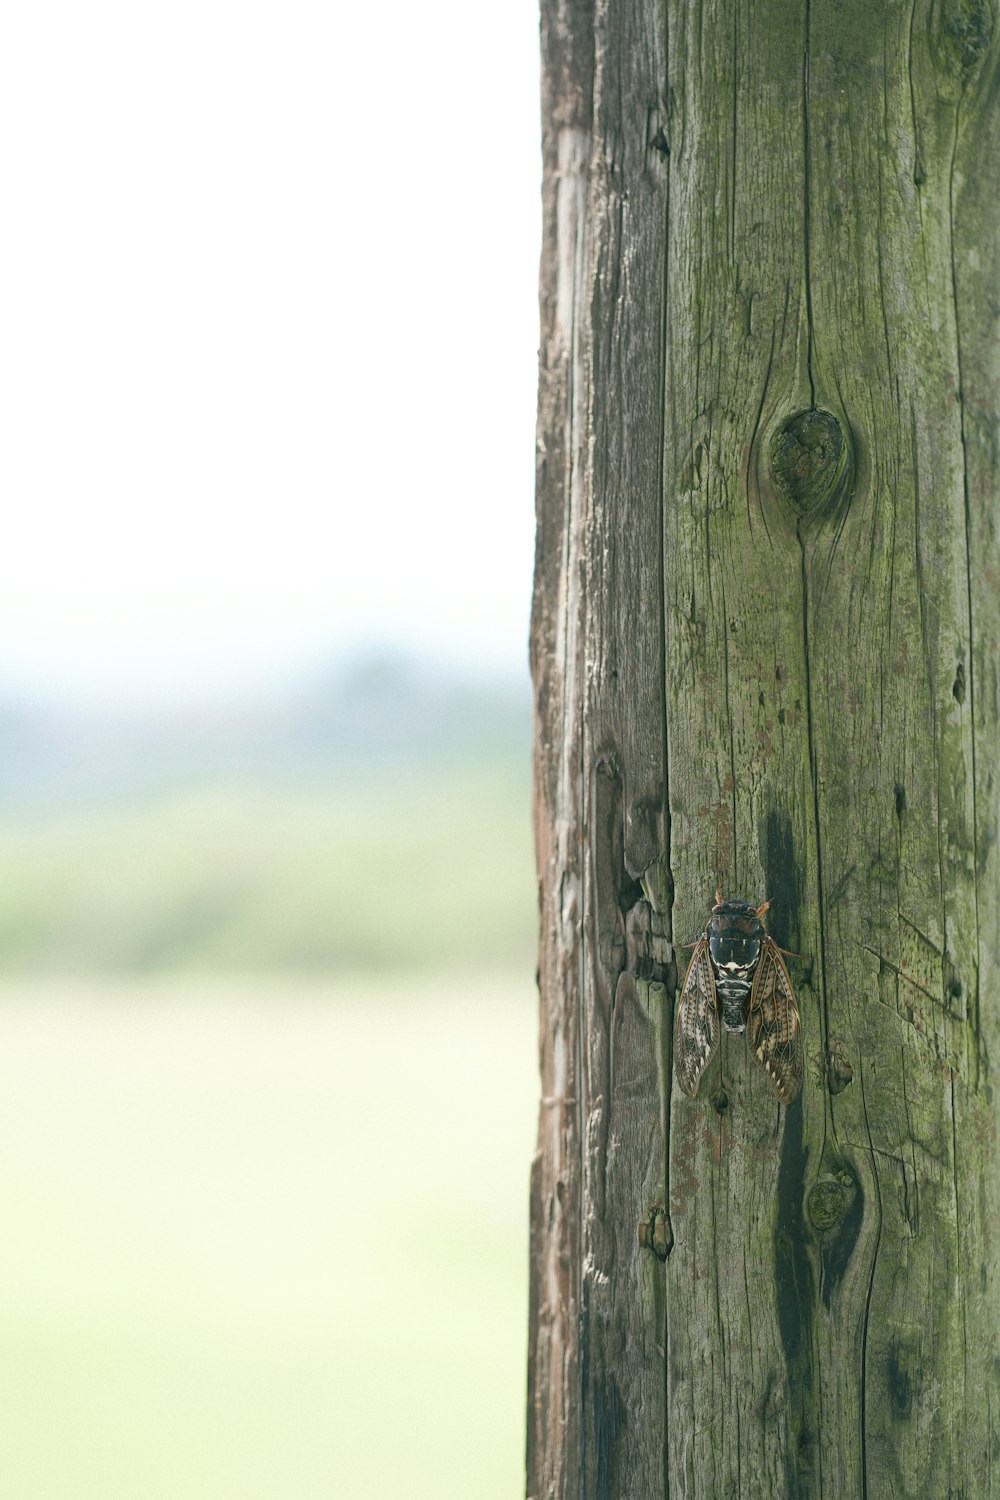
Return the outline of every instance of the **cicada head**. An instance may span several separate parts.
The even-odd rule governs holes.
[[[760,956],[761,946],[767,935],[761,916],[764,909],[743,901],[719,899],[713,908],[706,932],[712,961],[718,971],[741,972],[748,974],[753,970]]]

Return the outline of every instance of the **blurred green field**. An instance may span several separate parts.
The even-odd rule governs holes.
[[[0,745],[0,1282],[0,1500],[321,1500],[399,1494],[411,1500],[496,1500],[523,1492],[529,1174],[537,1103],[534,976],[536,924],[526,723],[518,700],[371,671],[285,721],[273,708],[213,722],[86,724],[26,717]]]
[[[344,766],[328,773],[228,776],[157,786],[142,795],[31,804],[0,802],[0,971],[25,974],[426,972],[448,968],[533,973],[536,921],[529,811],[529,756],[509,753]]]
[[[5,1207],[0,1253],[0,1481],[4,1500],[321,1500],[399,1494],[414,1500],[498,1500],[522,1493],[526,1327],[527,1201],[536,1098],[534,989],[528,980],[492,979],[480,970],[465,979],[191,981],[182,977],[54,982],[7,979],[0,989],[0,1179]]]

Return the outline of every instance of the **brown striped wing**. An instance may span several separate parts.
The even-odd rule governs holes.
[[[799,1010],[790,979],[777,946],[771,938],[765,938],[752,985],[747,1026],[748,1043],[754,1060],[764,1071],[780,1101],[788,1106],[800,1092],[803,1074],[803,1051]]]
[[[692,1098],[696,1095],[701,1078],[718,1045],[720,1028],[714,973],[709,955],[707,939],[702,938],[696,946],[690,962],[677,1007],[674,1044],[676,1076],[683,1091]]]

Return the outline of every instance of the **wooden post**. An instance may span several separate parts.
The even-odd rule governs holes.
[[[544,236],[533,665],[536,689],[536,825],[541,907],[541,1112],[533,1184],[527,1495],[535,1498],[826,1496],[830,1500],[1000,1496],[1000,1007],[998,426],[1000,422],[1000,40],[990,0],[665,0],[543,0]],[[703,930],[717,884],[730,896],[772,901],[770,927],[793,960],[808,1062],[801,1098],[780,1108],[740,1037],[726,1034],[693,1102],[671,1077],[673,1009],[687,941]]]

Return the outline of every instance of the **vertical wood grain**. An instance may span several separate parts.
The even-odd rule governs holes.
[[[1000,284],[998,38],[989,0],[845,0],[834,8],[814,0],[602,0],[575,5],[543,4],[545,199],[539,447],[539,538],[532,645],[537,707],[536,802],[540,881],[543,1104],[533,1184],[529,1496],[974,1496],[1000,1493],[1000,1165],[992,1068],[1000,1052],[998,809],[1000,598],[997,531]],[[792,950],[809,1064],[801,1099],[781,1109],[737,1036],[727,1035],[693,1102],[670,1086],[671,1013],[686,942],[702,929],[717,884],[732,896],[772,901],[771,930]]]

